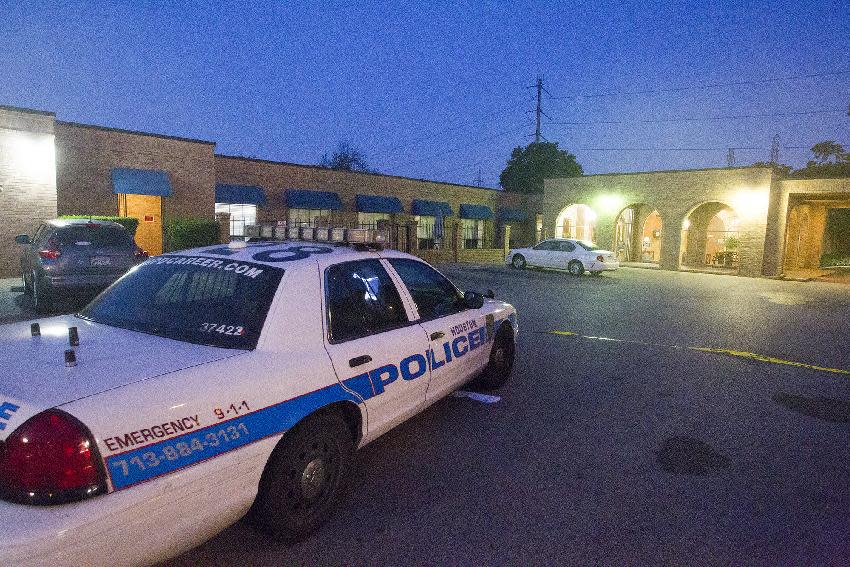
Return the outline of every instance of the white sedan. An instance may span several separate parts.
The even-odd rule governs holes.
[[[605,271],[617,270],[619,263],[612,251],[605,250],[588,241],[572,239],[549,239],[541,242],[532,247],[511,249],[506,257],[506,263],[517,269],[522,269],[529,266],[564,269],[577,276],[582,274],[586,271],[594,275],[598,275]]]
[[[485,387],[499,387],[512,372],[517,325],[514,307],[473,292],[462,293],[430,265],[410,255],[353,245],[307,242],[261,242],[204,248],[155,257],[139,265],[94,300],[80,314],[0,327],[0,514],[0,565],[102,565],[154,563],[196,546],[251,510],[259,527],[288,543],[307,537],[325,521],[344,492],[356,450],[474,378]]]

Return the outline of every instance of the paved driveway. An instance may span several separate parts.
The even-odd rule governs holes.
[[[36,318],[38,316],[32,308],[29,298],[23,292],[23,283],[20,277],[0,279],[0,323],[7,323]]]

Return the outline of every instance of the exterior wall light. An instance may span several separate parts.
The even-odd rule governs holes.
[[[751,220],[755,220],[766,217],[768,208],[769,192],[767,189],[741,189],[733,195],[731,202],[736,214],[741,217]]]
[[[608,194],[599,196],[596,201],[599,210],[607,214],[614,214],[620,211],[623,207],[624,202],[623,198],[617,195]]]
[[[7,141],[12,159],[13,166],[21,172],[25,177],[36,180],[47,180],[55,178],[55,171],[56,165],[54,136],[42,134],[28,134],[9,131]]]

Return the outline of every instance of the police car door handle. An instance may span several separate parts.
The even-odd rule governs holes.
[[[371,356],[367,355],[362,355],[349,360],[349,364],[352,368],[372,361]]]
[[[439,331],[432,333],[430,336],[430,340],[435,341],[433,340],[438,340],[444,337],[445,336],[444,332],[440,331]]]

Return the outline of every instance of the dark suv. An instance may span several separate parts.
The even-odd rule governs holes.
[[[107,287],[138,262],[146,258],[147,254],[136,245],[132,235],[121,225],[112,221],[77,219],[64,220],[52,220],[42,223],[32,238],[26,235],[20,235],[15,238],[16,242],[25,245],[21,258],[22,274],[26,292],[31,294],[34,306],[38,312],[49,311],[59,293],[95,292]]]

